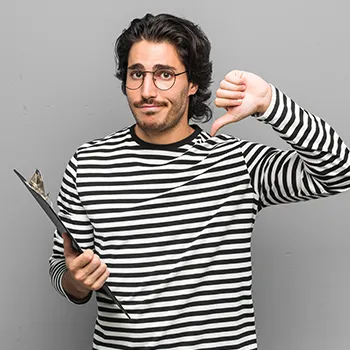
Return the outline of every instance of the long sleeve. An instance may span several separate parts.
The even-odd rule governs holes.
[[[247,164],[253,186],[260,199],[260,208],[276,204],[301,201],[328,196],[343,192],[350,188],[350,166],[349,149],[344,143],[332,127],[323,120],[300,107],[292,100],[272,85],[272,101],[267,111],[256,119],[271,126],[293,149],[285,151],[252,142],[242,141],[243,154]]]
[[[63,178],[60,191],[58,196],[57,203],[59,210],[58,215],[66,227],[73,235],[82,249],[94,248],[93,228],[88,218],[81,202],[79,196],[76,186],[77,166],[77,154],[75,154],[68,163]],[[53,242],[53,251],[49,261],[49,272],[52,284],[57,291],[62,295],[66,297],[71,301],[62,288],[62,278],[66,269],[63,245],[63,240],[59,234],[55,230]]]

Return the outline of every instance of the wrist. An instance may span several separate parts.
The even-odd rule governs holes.
[[[257,113],[260,115],[263,115],[267,110],[271,103],[272,97],[272,89],[270,84],[268,84],[268,88],[266,93],[265,96],[263,96],[259,104],[257,109]]]

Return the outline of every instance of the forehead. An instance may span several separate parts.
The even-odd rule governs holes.
[[[171,66],[177,69],[184,68],[183,64],[182,64],[176,51],[175,46],[171,44],[166,42],[156,43],[144,40],[133,44],[129,52],[128,62],[128,66],[139,64],[145,67],[146,70],[150,70],[157,65],[166,65]]]

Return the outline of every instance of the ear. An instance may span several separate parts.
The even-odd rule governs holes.
[[[194,95],[197,91],[198,89],[198,85],[191,82],[190,81],[189,86],[188,96]]]

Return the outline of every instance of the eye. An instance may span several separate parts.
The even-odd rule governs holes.
[[[143,79],[143,75],[144,75],[142,71],[131,71],[130,73],[130,77],[135,80],[138,80]]]
[[[166,80],[170,80],[174,77],[174,73],[170,70],[158,70],[155,74],[155,75],[157,79]]]

